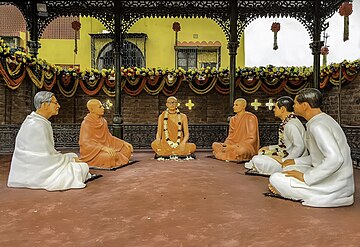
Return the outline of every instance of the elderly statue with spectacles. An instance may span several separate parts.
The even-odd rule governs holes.
[[[91,178],[88,165],[84,162],[74,153],[60,154],[54,147],[53,130],[49,118],[58,114],[60,106],[52,92],[42,91],[36,94],[34,98],[34,103],[36,110],[26,117],[17,135],[8,180],[8,187],[24,187],[34,189],[45,189],[49,191],[64,190],[75,188],[84,188],[86,180]]]
[[[110,133],[106,119],[103,117],[104,113],[104,107],[100,101],[96,99],[92,99],[87,102],[87,107],[89,112],[81,124],[79,142],[81,159],[88,163],[90,167],[102,168],[106,168],[108,169],[122,166],[128,164],[133,152],[133,148],[132,145],[114,136]]]
[[[196,149],[196,145],[192,143],[188,143],[189,135],[188,125],[188,121],[187,116],[179,111],[177,98],[172,96],[168,98],[166,103],[167,109],[161,113],[158,119],[158,122],[156,138],[157,139],[152,142],[151,146],[155,153],[157,158],[163,157],[178,156],[186,156],[190,155],[194,153]]]

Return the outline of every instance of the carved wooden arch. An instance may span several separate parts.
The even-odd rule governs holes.
[[[107,20],[106,17],[102,17],[96,14],[92,14],[74,13],[70,13],[68,14],[54,14],[38,22],[38,37],[40,38],[47,27],[51,22],[58,18],[63,17],[78,16],[87,17],[91,17],[96,19],[102,23],[107,30],[108,30],[112,27],[108,25],[109,21],[105,21]]]
[[[93,17],[97,19],[107,28],[106,23],[102,22],[102,18],[106,17],[110,15],[112,19],[112,15],[113,7],[112,1],[41,1],[46,4],[48,13],[48,17],[39,17],[37,21],[37,28],[38,32],[35,34],[37,38],[41,37],[46,27],[54,20],[59,17],[72,16],[86,16]],[[19,6],[19,9],[24,8],[25,17],[27,24],[28,30],[32,30],[32,20],[34,17],[31,12],[31,6],[29,2],[25,3],[13,4]]]
[[[124,1],[122,4],[124,8],[124,14],[126,21],[124,25],[123,32],[127,32],[132,25],[141,18],[152,17],[206,17],[214,20],[220,26],[228,41],[230,36],[230,19],[228,11],[229,7],[229,1],[160,1],[144,1]],[[249,1],[237,0],[239,13],[237,25],[238,27],[238,39],[240,39],[246,27],[255,19],[263,17],[290,17],[296,19],[304,26],[312,40],[314,40],[313,34],[314,28],[314,20],[313,5],[316,0],[298,1],[273,1],[269,0],[261,1]],[[320,26],[321,31],[325,30],[327,26],[326,20],[333,14],[341,3],[339,0],[325,0],[321,2],[321,11],[317,14],[320,18]]]
[[[256,19],[265,17],[282,18],[291,18],[295,19],[301,23],[307,31],[312,41],[314,41],[314,35],[315,25],[313,5],[316,0],[310,1],[247,1],[237,0],[238,2],[239,15],[238,26],[238,38],[240,39],[247,26]],[[316,14],[319,18],[320,24],[320,32],[325,30],[328,26],[328,22],[325,21],[334,14],[341,2],[338,0],[321,1],[320,12]],[[258,14],[253,10],[257,9]],[[251,10],[249,12],[249,6]]]
[[[133,15],[132,17],[127,16],[123,16],[122,20],[121,21],[121,30],[122,34],[126,34],[131,27],[140,19],[143,17]],[[115,22],[114,20],[115,16],[110,18],[106,17],[99,17],[97,18],[107,29],[110,33],[115,33]]]
[[[237,32],[238,40],[240,43],[240,40],[246,28],[247,27],[255,20],[264,17],[270,17],[268,18],[275,17],[281,17],[281,15],[277,16],[267,16],[253,15],[249,17],[243,19],[239,19],[244,17],[240,16],[238,20],[237,21]],[[223,31],[226,36],[227,40],[230,41],[230,20],[228,19],[217,18],[213,18],[214,20],[220,27]],[[299,21],[304,27],[308,33],[311,38],[312,38],[313,34],[312,29],[312,22],[310,26],[309,23],[304,20],[304,18],[298,17],[290,17]],[[322,30],[326,29],[326,24],[325,27],[322,28]]]
[[[229,12],[230,0],[217,0],[211,1],[207,0],[169,1],[164,0],[152,1],[125,1],[121,1],[122,23],[121,27],[122,33],[126,33],[134,23],[136,23],[140,18],[153,17],[206,17],[214,20],[220,27],[229,41],[229,26],[230,21]],[[313,39],[314,21],[314,15],[320,16],[320,29],[323,30],[327,27],[325,22],[337,9],[343,1],[339,0],[306,0],[302,1],[286,0],[277,1],[271,0],[253,1],[255,0],[237,0],[238,12],[238,38],[240,39],[242,34],[247,26],[254,20],[261,17],[291,17],[297,19],[306,29]],[[118,0],[100,1],[93,0],[83,1],[67,1],[40,1],[46,3],[49,16],[45,18],[38,18],[37,25],[38,27],[36,37],[40,37],[47,25],[57,17],[66,16],[90,16],[99,20],[109,31],[113,33],[115,28],[114,20],[115,14],[114,2]],[[33,17],[31,11],[31,4],[35,1],[15,2],[1,1],[3,2],[14,5],[21,11],[26,21],[28,30],[31,30]],[[316,1],[320,2],[320,12],[315,14],[313,6]]]
[[[213,19],[217,16],[225,16],[228,6],[223,4],[229,1],[201,1],[197,0],[189,1],[164,1],[161,0],[157,1],[122,1],[122,16],[123,16],[121,28],[123,34],[127,33],[130,28],[138,21],[143,18],[190,18],[206,18]],[[112,26],[111,31],[114,29],[114,21],[110,20]]]

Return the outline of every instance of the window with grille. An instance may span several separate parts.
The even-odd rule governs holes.
[[[121,66],[126,67],[144,67],[145,65],[145,60],[143,54],[139,48],[134,44],[133,43],[128,41],[124,41],[123,49]],[[97,66],[99,70],[103,69],[104,68],[108,69],[110,68],[114,68],[115,65],[114,60],[114,54],[113,43],[108,43],[110,44],[106,45],[100,53],[97,60]]]
[[[176,55],[176,67],[181,67],[186,70],[191,69],[206,67],[211,67],[220,68],[220,48],[216,47],[212,48],[206,47],[175,47]]]
[[[177,51],[177,67],[180,67],[186,70],[191,69],[193,69],[197,67],[196,65],[197,57],[197,50],[195,49],[182,49]]]

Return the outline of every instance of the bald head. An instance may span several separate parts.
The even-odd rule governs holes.
[[[104,114],[104,108],[102,104],[99,100],[96,99],[92,99],[87,102],[87,107],[90,113],[100,116],[103,116]]]
[[[173,96],[171,96],[167,98],[167,102],[177,101],[177,98]]]
[[[245,109],[247,105],[247,101],[243,98],[239,98],[234,101],[233,109],[235,113],[241,113],[245,112]]]
[[[99,100],[95,99],[90,99],[87,103],[87,108],[91,113],[92,109],[96,106],[100,106],[98,105],[101,104],[101,102]]]
[[[238,98],[234,101],[237,102],[241,103],[239,102],[243,103],[246,107],[247,103],[246,99],[242,98]]]
[[[173,96],[171,96],[167,98],[166,106],[169,111],[169,112],[174,113],[175,113],[176,109],[177,109],[178,103],[177,98]]]

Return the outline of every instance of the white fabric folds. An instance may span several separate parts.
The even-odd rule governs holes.
[[[8,182],[8,187],[23,187],[35,189],[45,189],[49,191],[64,190],[74,188],[83,188],[87,185],[84,182],[90,177],[88,164],[84,163],[79,163],[74,160],[78,156],[74,153],[62,154],[54,149],[54,143],[53,132],[51,122],[37,113],[33,112],[28,115],[22,125],[16,138],[14,153],[12,158]]]
[[[349,146],[347,142],[346,137],[339,124],[330,116],[324,113],[320,113],[307,122],[306,145],[309,151],[310,155],[295,159],[295,165],[286,167],[286,170],[297,170],[303,173],[305,182],[299,180],[291,177],[286,177],[281,173],[274,173],[270,178],[270,182],[275,189],[284,197],[294,199],[299,199],[303,200],[303,205],[318,207],[332,207],[347,206],[353,204],[354,200],[354,187],[353,168]]]

